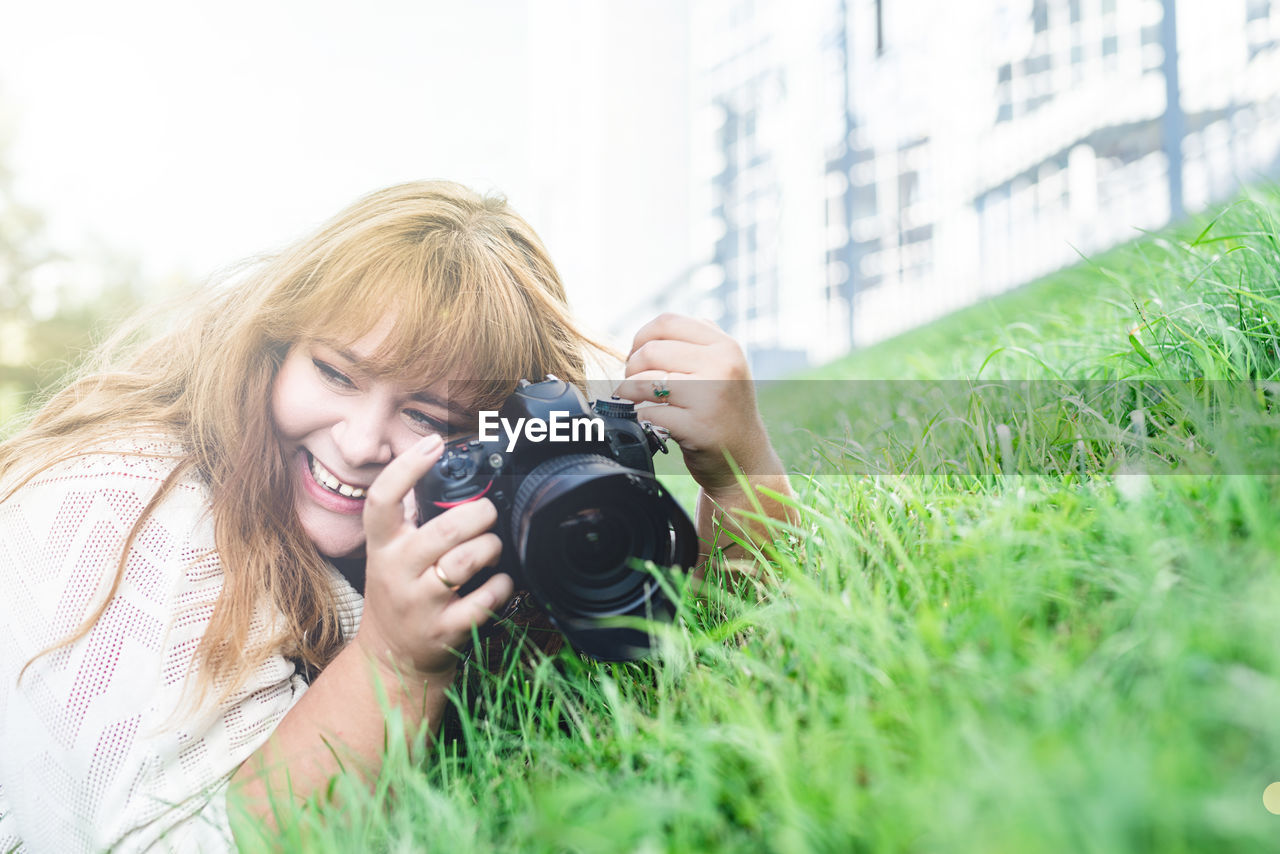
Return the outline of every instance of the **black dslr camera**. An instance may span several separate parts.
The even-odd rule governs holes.
[[[612,617],[670,620],[675,608],[640,562],[651,561],[659,567],[693,567],[698,551],[695,529],[687,514],[654,477],[653,454],[665,448],[666,434],[637,418],[633,403],[599,400],[589,406],[581,392],[571,384],[550,376],[538,384],[523,380],[497,413],[481,413],[480,434],[448,443],[440,460],[415,486],[420,524],[454,506],[485,496],[498,507],[497,533],[504,544],[498,567],[479,572],[463,590],[464,594],[498,571],[512,575],[517,589],[529,590],[576,649],[600,660],[631,660],[650,651],[650,635],[639,628],[609,624]]]

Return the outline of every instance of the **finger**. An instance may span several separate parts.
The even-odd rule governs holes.
[[[404,501],[413,486],[438,460],[442,452],[443,442],[437,433],[425,437],[406,452],[395,457],[388,463],[370,486],[366,496],[363,514],[364,527],[369,542],[374,545],[388,540],[397,534],[406,524]]]
[[[463,586],[478,572],[483,568],[497,565],[502,549],[502,542],[496,534],[486,533],[465,542],[451,549],[434,562],[439,572],[431,574],[442,575],[454,586]]]
[[[411,534],[402,554],[406,570],[414,576],[420,575],[430,565],[437,562],[448,552],[467,542],[480,537],[492,528],[497,519],[497,510],[489,499],[484,498],[456,506],[429,520]],[[463,580],[449,574],[450,578],[459,584]]]
[[[514,593],[514,584],[510,576],[504,573],[496,573],[477,589],[466,596],[460,597],[448,605],[440,615],[441,627],[448,634],[463,635],[469,632],[473,626],[479,626],[489,621],[502,606],[506,604]]]
[[[614,396],[635,402],[649,401],[677,406],[686,406],[690,399],[687,392],[698,385],[691,374],[658,370],[651,370],[636,374],[623,381],[613,392]],[[681,391],[686,392],[682,397]],[[661,394],[664,389],[667,393]]]
[[[626,375],[629,376],[646,371],[671,371],[705,363],[709,355],[706,345],[694,344],[686,341],[666,339],[654,339],[648,341],[632,352],[626,363]]]
[[[640,420],[649,422],[656,426],[664,428],[670,435],[671,439],[684,447],[687,443],[688,437],[698,435],[695,426],[698,422],[695,414],[675,406],[656,406],[639,409],[637,413]]]
[[[634,338],[629,356],[650,340],[667,339],[681,340],[696,344],[711,344],[725,337],[725,333],[712,322],[672,313],[663,313],[641,327]]]

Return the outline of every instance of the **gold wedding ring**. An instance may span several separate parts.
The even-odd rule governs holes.
[[[432,568],[436,576],[444,586],[452,592],[456,592],[460,586],[449,579],[444,573],[438,564],[432,564]]]

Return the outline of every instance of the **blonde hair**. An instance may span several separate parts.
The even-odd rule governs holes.
[[[363,198],[306,239],[206,294],[178,330],[137,345],[124,333],[104,347],[95,367],[50,399],[19,434],[0,445],[0,478],[21,466],[23,475],[1,502],[37,472],[140,427],[157,427],[181,440],[186,454],[130,531],[107,598],[64,645],[83,637],[105,610],[122,578],[129,548],[151,512],[186,473],[194,469],[210,486],[216,543],[224,572],[224,586],[196,657],[200,694],[215,684],[221,697],[231,692],[266,658],[280,650],[322,669],[344,645],[325,563],[295,519],[291,477],[281,454],[270,411],[271,387],[286,352],[296,342],[321,336],[340,345],[357,341],[391,316],[394,322],[372,360],[380,371],[422,381],[467,379],[467,402],[475,408],[493,408],[523,376],[538,379],[549,373],[580,384],[585,381],[585,352],[603,350],[580,331],[570,317],[562,281],[533,229],[498,197],[482,196],[451,182],[422,182],[394,186]],[[254,610],[267,601],[285,617],[274,636],[249,649]]]

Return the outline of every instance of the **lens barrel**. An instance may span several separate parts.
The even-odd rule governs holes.
[[[697,555],[696,535],[687,516],[653,476],[597,454],[573,454],[544,461],[528,473],[516,492],[511,511],[511,537],[532,592],[547,605],[576,648],[599,659],[624,661],[647,653],[651,643],[647,633],[635,628],[610,625],[610,618],[631,617],[653,620],[669,620],[675,610],[646,565],[692,567]]]

